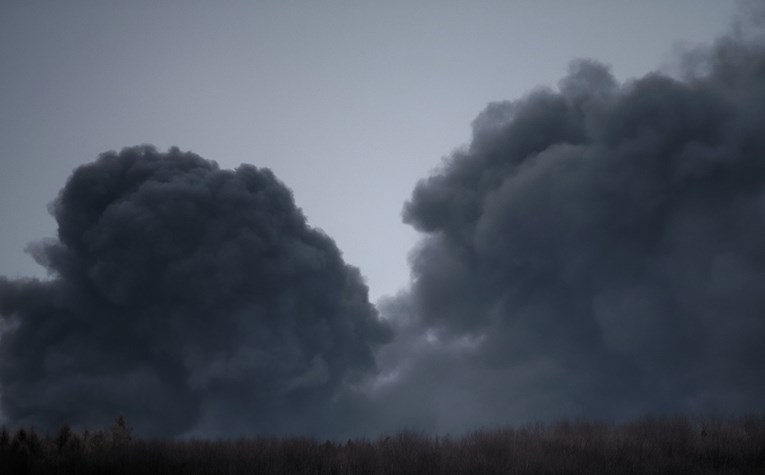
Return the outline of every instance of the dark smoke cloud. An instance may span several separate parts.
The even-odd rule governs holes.
[[[471,145],[454,152],[435,174],[419,182],[404,210],[404,220],[426,235],[411,257],[412,288],[380,307],[398,326],[399,338],[379,354],[387,375],[375,382],[379,404],[388,404],[397,424],[408,421],[441,431],[572,415],[621,419],[649,412],[718,410],[734,411],[765,410],[765,127],[765,44],[759,31],[739,29],[708,50],[684,57],[682,74],[653,73],[620,85],[601,63],[575,60],[557,89],[538,89],[519,100],[490,104],[474,121]]]
[[[425,235],[411,255],[412,287],[380,303],[381,323],[357,269],[345,265],[331,238],[307,226],[288,189],[267,170],[245,165],[231,172],[192,154],[141,147],[106,154],[75,172],[51,208],[60,228],[58,238],[31,246],[31,254],[51,272],[49,280],[0,280],[0,403],[9,423],[52,427],[66,420],[77,425],[103,425],[121,413],[143,434],[295,433],[361,435],[412,427],[441,432],[469,430],[488,425],[581,416],[621,419],[658,412],[718,410],[736,412],[765,410],[765,47],[762,10],[712,47],[683,56],[674,75],[656,72],[620,85],[605,66],[593,61],[576,61],[556,90],[541,88],[516,101],[490,104],[474,121],[472,143],[452,154],[437,173],[419,182],[404,210],[404,219]]]
[[[50,208],[58,223],[58,239],[32,246],[32,255],[51,272],[49,281],[0,279],[0,313],[4,331],[0,343],[0,384],[3,414],[11,423],[55,427],[65,421],[80,425],[104,425],[121,413],[143,434],[219,433],[332,433],[342,408],[337,408],[338,392],[374,369],[373,349],[388,339],[390,330],[380,322],[358,270],[345,264],[332,239],[308,226],[290,191],[267,170],[244,164],[233,171],[219,169],[216,163],[173,149],[164,154],[147,145],[104,154],[95,162],[78,168]]]

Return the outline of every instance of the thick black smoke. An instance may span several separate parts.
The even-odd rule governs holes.
[[[268,171],[245,166],[229,172],[192,154],[141,147],[108,154],[76,171],[51,209],[59,224],[59,238],[33,247],[32,254],[52,273],[49,281],[0,279],[0,394],[3,414],[11,423],[56,426],[65,420],[78,425],[102,425],[121,413],[143,434],[252,433],[370,434],[412,426],[441,432],[565,416],[630,417],[646,413],[717,410],[730,412],[765,411],[765,53],[762,34],[742,27],[707,50],[685,56],[679,74],[655,73],[620,85],[603,64],[578,60],[556,90],[540,89],[516,101],[491,104],[474,122],[473,142],[450,156],[440,171],[419,183],[404,210],[404,220],[426,235],[412,255],[412,287],[380,305],[397,335],[388,345],[389,329],[377,317],[358,271],[344,263],[330,238],[308,227],[287,189]]]
[[[270,171],[245,164],[233,171],[219,169],[216,163],[173,149],[163,154],[147,146],[103,154],[96,162],[77,168],[51,209],[59,225],[58,239],[35,246],[31,252],[51,273],[49,281],[0,279],[0,312],[4,329],[0,343],[0,385],[3,415],[12,423],[49,427],[67,422],[80,425],[103,425],[121,413],[143,434],[293,432],[332,433],[340,408],[334,408],[337,391],[374,369],[373,347],[387,340],[389,331],[378,319],[358,270],[345,264],[332,239],[307,225],[290,192]]]
[[[516,101],[490,104],[474,121],[472,143],[448,157],[440,170],[418,184],[404,210],[404,220],[426,235],[411,257],[413,282],[410,290],[387,304],[383,312],[397,318],[400,337],[380,356],[389,373],[375,384],[384,388],[377,396],[395,408],[428,401],[399,418],[443,430],[503,422],[571,416],[628,417],[647,412],[765,410],[765,44],[756,33],[738,30],[705,52],[685,57],[683,74],[652,73],[620,85],[603,65],[590,61],[575,61],[557,90],[539,89]]]

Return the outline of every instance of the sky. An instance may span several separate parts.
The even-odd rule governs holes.
[[[0,415],[8,424],[101,426],[123,413],[140,434],[173,436],[301,433],[329,437],[372,435],[409,428],[435,433],[458,433],[484,427],[578,416],[620,421],[652,413],[762,412],[765,395],[765,251],[765,141],[760,127],[765,119],[765,11],[755,2],[578,2],[353,3],[160,3],[2,4],[0,54],[5,71],[0,84],[2,181],[0,254]]]
[[[269,168],[290,187],[311,224],[325,230],[337,242],[347,261],[359,267],[368,283],[372,300],[395,293],[409,282],[407,254],[417,240],[417,232],[401,223],[401,209],[417,180],[439,165],[440,159],[470,141],[470,122],[491,101],[514,98],[540,85],[554,86],[572,58],[591,57],[610,65],[619,80],[641,75],[668,63],[678,45],[706,44],[724,31],[734,10],[733,1],[680,1],[670,2],[585,1],[439,2],[215,2],[34,2],[4,1],[0,7],[0,62],[0,154],[3,170],[0,180],[0,268],[5,276],[45,275],[24,250],[30,242],[55,235],[56,227],[46,209],[75,167],[93,161],[101,152],[150,143],[163,150],[175,145],[231,168],[245,162]]]

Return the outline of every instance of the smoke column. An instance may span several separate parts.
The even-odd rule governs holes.
[[[33,245],[30,252],[51,273],[48,281],[0,279],[0,313],[4,329],[0,343],[0,378],[3,414],[11,424],[56,427],[64,421],[81,426],[105,425],[122,413],[139,433],[151,435],[265,433],[329,433],[336,428],[336,393],[375,368],[373,348],[389,339],[390,330],[379,321],[358,269],[346,265],[333,241],[322,232],[308,227],[289,190],[268,170],[244,164],[235,170],[221,170],[215,163],[174,148],[164,154],[147,145],[108,153],[76,170],[50,209],[58,223],[58,238]]]
[[[373,387],[379,404],[389,406],[391,426],[409,423],[442,431],[473,429],[480,426],[580,416],[622,419],[650,413],[717,410],[727,412],[762,411],[765,396],[765,202],[765,49],[760,26],[741,23],[712,47],[687,54],[677,63],[677,74],[655,72],[620,85],[603,64],[587,60],[574,61],[556,89],[540,88],[515,101],[491,103],[474,121],[472,143],[452,153],[435,173],[419,182],[403,211],[404,221],[423,233],[422,243],[411,253],[412,286],[380,307],[398,327],[398,339],[380,354],[385,373]]]

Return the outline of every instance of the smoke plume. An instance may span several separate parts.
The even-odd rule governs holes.
[[[709,411],[736,412],[765,410],[765,45],[762,9],[752,9],[751,22],[741,22],[713,46],[683,55],[674,72],[655,72],[620,84],[602,63],[576,60],[556,88],[540,88],[517,100],[490,104],[474,121],[472,142],[448,156],[439,170],[419,182],[403,211],[404,220],[424,235],[410,256],[412,285],[379,304],[380,320],[358,270],[345,264],[332,239],[307,225],[289,190],[267,170],[244,165],[231,172],[188,152],[138,147],[111,152],[76,170],[50,209],[58,223],[58,238],[33,245],[29,251],[50,273],[48,280],[0,280],[0,400],[3,416],[14,425],[104,425],[121,413],[143,434],[189,434],[288,433],[369,435],[411,427],[440,433],[563,417],[627,418],[653,413]]]
[[[396,415],[387,420],[456,431],[499,423],[581,416],[621,419],[647,413],[685,411],[761,411],[765,400],[765,84],[765,44],[759,29],[740,27],[708,49],[684,56],[675,75],[657,72],[619,84],[606,66],[590,60],[575,61],[556,89],[539,88],[518,100],[491,104],[474,120],[472,143],[454,152],[433,175],[420,181],[403,211],[404,220],[425,235],[411,255],[412,287],[380,308],[398,327],[398,339],[380,354],[385,376],[377,380],[376,397]]]
[[[390,331],[379,320],[358,270],[345,264],[334,242],[320,231],[310,228],[288,189],[268,170],[244,164],[233,171],[219,169],[218,164],[174,148],[164,154],[146,146],[108,153],[76,170],[50,209],[58,223],[58,238],[32,246],[31,253],[50,273],[49,280],[0,280],[0,313],[4,327],[0,345],[0,382],[3,414],[11,423],[50,427],[66,421],[78,425],[105,425],[120,413],[142,434],[223,433],[330,433],[334,428],[326,422],[336,410],[337,391],[375,369],[373,349],[388,339]]]

